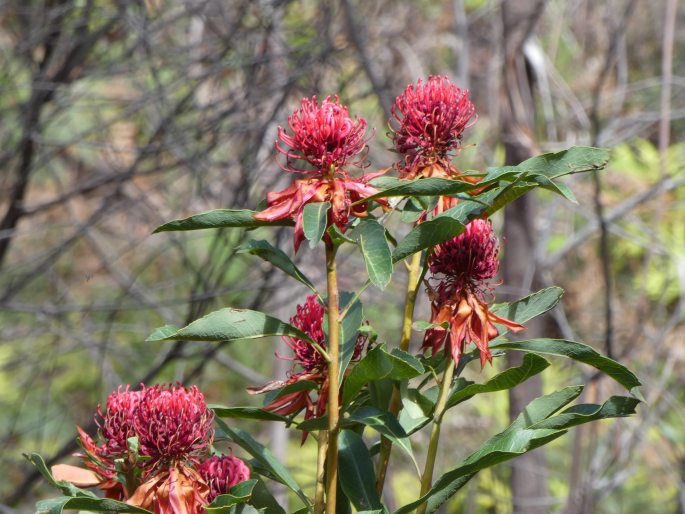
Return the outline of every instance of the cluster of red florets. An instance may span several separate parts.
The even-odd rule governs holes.
[[[278,137],[285,147],[277,141],[276,149],[286,157],[286,164],[283,168],[288,171],[306,173],[328,173],[331,168],[341,172],[348,164],[363,168],[368,139],[366,135],[367,121],[363,118],[350,119],[348,107],[341,104],[337,95],[333,100],[329,96],[319,104],[315,97],[302,99],[300,108],[288,118],[288,124],[292,132],[292,135],[281,126],[278,130]],[[309,168],[300,168],[293,165],[297,160],[310,164]]]
[[[124,390],[120,387],[107,398],[106,407],[106,414],[101,411],[102,406],[98,405],[95,421],[99,428],[104,442],[101,449],[104,454],[114,458],[119,458],[124,456],[129,452],[127,439],[136,435],[134,423],[136,411],[144,391],[131,391],[128,385]]]
[[[101,453],[112,458],[122,457],[129,452],[128,438],[137,437],[140,456],[149,457],[148,466],[165,465],[188,461],[197,462],[198,456],[206,452],[213,439],[213,412],[207,408],[203,395],[195,385],[187,389],[179,385],[171,386],[156,385],[151,387],[142,386],[140,390],[134,391],[128,385],[124,390],[120,388],[108,396],[104,413],[98,405],[97,423],[104,441],[101,448]]]
[[[232,487],[239,483],[250,479],[250,470],[242,460],[231,455],[221,455],[221,456],[215,455],[206,460],[199,465],[197,469],[203,479],[209,487],[208,502],[212,502],[217,496],[227,493]]]
[[[323,348],[326,346],[326,339],[323,328],[323,322],[325,310],[322,304],[319,303],[315,295],[309,295],[306,300],[305,303],[296,307],[296,314],[290,318],[290,324],[304,332],[315,342]],[[306,372],[320,371],[326,367],[326,361],[323,355],[312,345],[308,341],[301,339],[292,337],[284,338],[284,342],[293,350],[294,356],[293,360]]]
[[[476,291],[488,281],[496,276],[499,266],[499,242],[493,231],[489,220],[476,219],[467,225],[463,233],[435,247],[429,256],[429,269],[434,276],[442,276],[452,289],[463,289],[469,287]]]
[[[274,381],[260,387],[247,389],[251,394],[258,394],[279,389],[287,385],[302,381],[310,381],[315,383],[319,386],[316,391],[308,390],[302,390],[280,396],[264,407],[267,410],[285,416],[297,414],[304,409],[306,419],[323,416],[326,412],[328,388],[328,364],[324,356],[307,340],[291,337],[283,337],[284,342],[293,350],[294,357],[281,357],[294,362],[288,380],[282,381]],[[323,329],[323,324],[325,309],[318,301],[316,295],[309,295],[304,304],[297,306],[296,313],[290,320],[290,324],[298,328],[305,333],[324,350],[326,349],[326,339]],[[368,339],[360,333],[357,338],[353,354],[352,361],[360,360]],[[303,443],[306,438],[307,433],[303,432]],[[315,399],[313,393],[318,395]]]
[[[319,104],[315,97],[303,99],[300,107],[289,118],[291,133],[279,126],[279,141],[275,142],[277,150],[286,157],[285,170],[302,174],[304,178],[296,180],[283,191],[267,193],[267,208],[255,215],[256,219],[267,221],[290,219],[295,221],[294,248],[296,252],[304,239],[303,214],[305,204],[331,202],[328,214],[328,227],[334,225],[342,232],[346,231],[350,216],[363,217],[367,215],[368,206],[364,199],[379,192],[367,182],[380,173],[354,178],[349,173],[348,166],[364,167],[364,160],[369,139],[366,135],[367,123],[363,118],[351,118],[347,107],[340,104],[339,99],[327,98]],[[309,167],[296,167],[298,161],[307,163]],[[379,198],[378,203],[387,208],[387,202]],[[324,235],[325,240],[329,241],[329,235]]]
[[[234,484],[249,479],[249,468],[235,456],[210,457],[209,453],[214,434],[212,426],[214,414],[207,406],[203,395],[197,387],[186,388],[176,385],[141,386],[141,390],[132,390],[129,386],[119,388],[108,396],[104,411],[99,405],[95,419],[101,440],[99,444],[79,427],[79,438],[84,451],[83,462],[92,473],[92,480],[87,483],[79,482],[80,486],[96,486],[105,491],[107,497],[120,500],[164,514],[179,512],[179,508],[190,514],[202,514],[206,505],[219,495],[227,493]],[[75,471],[68,466],[58,467],[56,477],[70,481]]]
[[[438,327],[428,330],[424,338],[423,348],[430,348],[434,353],[443,348],[458,363],[467,343],[473,342],[480,351],[481,366],[492,359],[488,342],[499,334],[495,324],[501,324],[514,331],[522,330],[524,326],[491,313],[484,292],[491,289],[490,280],[494,278],[498,270],[499,241],[493,232],[490,221],[477,219],[467,225],[463,233],[445,242],[435,246],[429,256],[429,267],[433,277],[428,281],[429,293],[432,300],[431,311],[431,324],[447,324],[447,328]]]
[[[391,110],[393,122],[393,141],[396,149],[405,160],[397,167],[403,177],[412,178],[419,176],[452,176],[457,173],[450,163],[450,156],[459,149],[464,132],[475,120],[475,107],[468,98],[469,92],[459,88],[446,77],[431,76],[425,83],[421,80],[408,86],[402,95],[398,96]]]

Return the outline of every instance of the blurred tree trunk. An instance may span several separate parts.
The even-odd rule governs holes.
[[[503,36],[503,55],[504,61],[502,83],[501,110],[502,116],[502,140],[504,144],[506,165],[517,164],[533,155],[536,151],[533,132],[534,108],[532,97],[532,80],[527,70],[523,49],[524,44],[538,20],[543,6],[541,1],[526,0],[518,2],[502,2]],[[521,297],[537,286],[535,255],[535,199],[533,195],[527,195],[506,207],[504,228],[505,250],[502,266],[503,279],[515,297]],[[546,474],[546,458],[541,449],[516,459],[512,465],[510,481],[514,513],[544,514],[548,512],[544,499],[548,496]],[[537,375],[509,392],[509,414],[513,421],[529,402],[542,394],[542,379]],[[527,339],[541,336],[544,322],[538,319],[528,323],[523,337]],[[510,353],[508,357],[508,366],[519,366],[522,361],[522,354]]]

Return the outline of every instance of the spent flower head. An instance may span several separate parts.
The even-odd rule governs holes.
[[[499,334],[495,324],[500,324],[515,332],[526,328],[519,324],[501,317],[491,312],[484,293],[489,289],[489,281],[497,274],[498,266],[499,242],[494,234],[489,221],[477,219],[469,223],[462,234],[436,246],[429,256],[429,267],[437,286],[428,285],[429,295],[432,301],[431,308],[431,324],[442,325],[426,331],[422,347],[426,349],[431,348],[434,354],[442,348],[457,364],[468,343],[473,342],[480,351],[481,366],[492,359],[488,342]]]
[[[436,176],[451,177],[458,173],[450,163],[450,155],[459,150],[463,133],[475,120],[475,107],[469,99],[469,91],[460,89],[445,76],[430,76],[425,83],[421,80],[414,84],[409,85],[401,95],[397,97],[391,111],[392,120],[391,127],[395,148],[403,157],[403,162],[397,166],[403,178],[415,178],[419,176]]]
[[[222,456],[215,455],[202,462],[196,469],[209,487],[209,493],[207,497],[207,503],[211,503],[217,496],[228,493],[232,487],[239,483],[250,479],[250,471],[246,464],[240,459],[232,455],[220,455]]]

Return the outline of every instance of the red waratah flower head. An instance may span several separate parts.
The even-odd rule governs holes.
[[[217,496],[228,493],[230,489],[239,483],[250,479],[250,471],[246,464],[240,459],[232,455],[228,456],[223,454],[220,456],[214,455],[200,464],[197,469],[210,490],[207,499],[207,503],[211,503]]]
[[[458,363],[466,345],[470,342],[475,343],[480,352],[481,366],[492,359],[488,342],[499,334],[495,323],[503,325],[514,331],[524,330],[524,326],[491,313],[484,296],[489,287],[488,281],[494,277],[498,270],[499,243],[492,230],[491,224],[486,220],[475,220],[467,225],[464,232],[452,239],[438,245],[433,249],[429,257],[429,266],[434,279],[439,281],[435,288],[428,286],[431,299],[431,324],[447,324],[447,328],[440,327],[432,328],[426,332],[423,343],[423,349],[431,348],[434,354],[442,347]]]
[[[290,324],[301,330],[308,335],[318,344],[323,348],[325,347],[325,337],[323,329],[323,322],[325,309],[317,300],[316,295],[309,295],[306,300],[305,303],[296,307],[296,314],[290,320]],[[319,351],[307,341],[302,339],[291,337],[283,337],[284,342],[293,350],[295,363],[300,365],[305,372],[320,371],[326,367],[326,361]]]
[[[415,178],[419,176],[431,176],[452,177],[458,173],[450,163],[450,154],[459,149],[463,133],[475,120],[475,109],[468,97],[468,90],[461,90],[446,77],[431,75],[425,83],[421,80],[408,86],[402,95],[397,97],[391,111],[395,126],[391,126],[395,148],[405,159],[398,167],[403,178]]]
[[[277,150],[287,157],[284,170],[303,174],[305,178],[296,180],[283,191],[267,193],[267,208],[255,215],[256,219],[266,221],[289,219],[295,220],[294,248],[296,252],[304,239],[303,220],[303,210],[307,203],[331,202],[327,215],[328,226],[335,225],[344,233],[350,216],[363,217],[368,216],[368,204],[362,200],[379,192],[367,183],[372,178],[385,172],[370,174],[357,178],[350,176],[346,167],[351,166],[364,167],[368,139],[365,135],[367,124],[363,118],[350,118],[347,107],[340,104],[338,98],[327,97],[320,105],[313,97],[303,99],[300,108],[289,117],[289,125],[293,134],[279,127],[280,142],[275,143]],[[309,164],[310,168],[295,166],[298,161]],[[387,207],[387,200],[377,199],[380,205]],[[324,238],[329,241],[327,233]]]
[[[166,464],[188,461],[196,462],[199,455],[206,452],[213,439],[213,431],[212,424],[214,417],[213,411],[207,408],[203,394],[195,385],[187,389],[179,384],[171,386],[156,385],[145,389],[135,419],[135,429],[139,439],[140,454],[152,457],[153,466],[162,462]]]
[[[333,99],[329,96],[319,104],[315,97],[302,99],[300,108],[287,119],[292,135],[280,126],[278,130],[278,135],[281,142],[276,142],[276,149],[286,157],[285,171],[308,173],[317,172],[328,175],[332,168],[336,171],[341,170],[347,165],[363,167],[368,139],[366,135],[367,123],[364,118],[351,119],[347,106],[341,105],[337,95]],[[296,161],[307,162],[313,168],[305,169],[293,166]]]
[[[499,266],[499,242],[493,231],[489,221],[481,219],[476,219],[467,224],[463,233],[445,242],[435,246],[429,256],[429,269],[434,276],[441,275],[453,288],[462,289],[468,286],[477,291],[487,284],[497,274]]]
[[[135,415],[144,391],[133,391],[128,384],[122,391],[121,386],[108,396],[105,407],[105,412],[100,411],[102,406],[98,405],[95,421],[99,428],[104,442],[101,452],[113,458],[120,458],[128,453],[128,439],[135,436]]]
[[[260,387],[249,388],[248,392],[252,394],[259,394],[280,389],[287,385],[303,381],[309,381],[318,385],[318,397],[315,402],[311,395],[313,391],[309,390],[298,391],[280,396],[264,407],[264,409],[284,416],[293,415],[305,408],[305,419],[324,416],[326,410],[328,387],[328,367],[326,359],[306,340],[290,337],[283,337],[284,342],[294,351],[294,358],[286,358],[295,362],[287,381],[274,381]],[[309,295],[304,304],[298,305],[296,315],[290,319],[290,323],[304,332],[322,348],[327,348],[323,329],[324,307],[319,304],[315,295]],[[352,358],[354,362],[360,359],[368,339],[364,335],[358,334]],[[293,372],[298,364],[303,371]],[[303,432],[302,443],[306,438],[308,432]]]

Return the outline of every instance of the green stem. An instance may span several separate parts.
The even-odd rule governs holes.
[[[340,313],[339,317],[339,321],[343,320],[352,306],[358,301],[362,294],[372,283],[369,279],[363,285],[353,296]]]
[[[419,497],[423,496],[431,489],[433,474],[437,453],[442,420],[446,407],[451,387],[455,366],[453,359],[449,355],[445,358],[450,359],[445,369],[442,382],[438,401],[435,408],[434,419],[427,455],[421,482],[421,489]],[[417,514],[425,514],[426,508],[426,504],[424,503],[417,508]]]
[[[338,476],[338,442],[339,420],[339,296],[338,288],[335,258],[337,247],[326,244],[326,257],[328,304],[328,334],[327,349],[331,360],[328,366],[328,443],[326,463],[326,514],[336,514],[336,491]]]
[[[314,514],[323,514],[325,509],[325,485],[324,481],[325,475],[324,471],[325,467],[326,456],[328,436],[326,430],[319,431],[318,443],[317,464],[315,499]]]
[[[418,252],[413,255],[409,268],[407,284],[407,288],[400,343],[400,349],[407,352],[411,338],[411,331],[416,299],[420,285],[422,272],[420,272],[422,252]],[[381,443],[376,480],[377,492],[382,495],[393,442],[382,436]],[[401,409],[401,395],[398,387],[394,385],[389,407],[390,413],[396,417]]]

